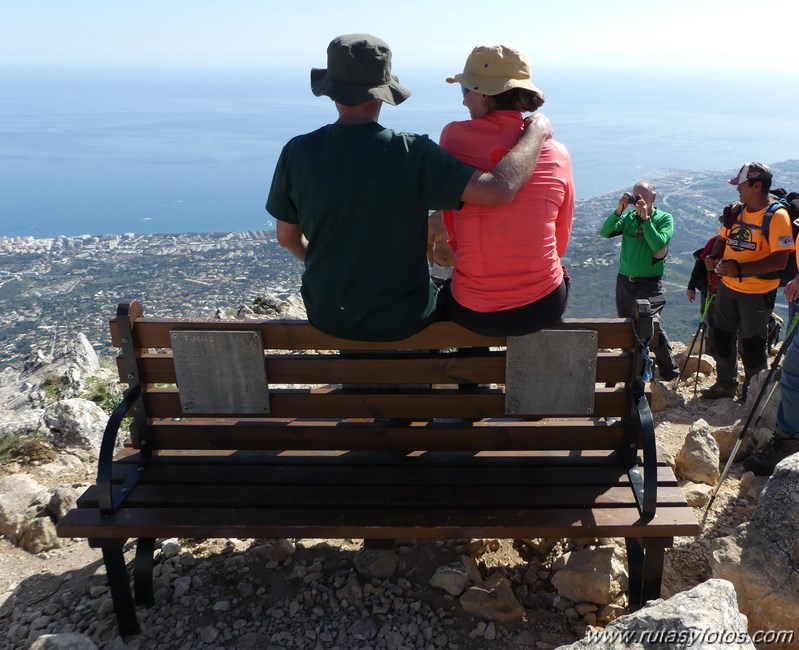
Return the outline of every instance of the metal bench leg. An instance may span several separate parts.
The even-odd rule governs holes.
[[[638,539],[632,538],[626,538],[627,561],[628,565],[629,591],[629,605],[631,610],[636,610],[640,608],[642,603],[641,599],[644,567],[644,551]]]
[[[661,589],[665,549],[673,545],[673,538],[648,538],[641,540],[627,537],[628,566],[630,597],[630,607],[633,611],[642,607],[647,601],[659,598]]]
[[[153,583],[153,559],[155,544],[155,539],[140,538],[137,543],[137,547],[134,565],[134,586],[135,602],[139,605],[150,607],[154,604]]]
[[[660,596],[664,563],[664,557],[665,549],[673,545],[673,538],[651,538],[643,541],[645,559],[642,580],[642,591],[641,595],[642,605],[649,600],[658,599]]]
[[[122,636],[138,634],[140,629],[137,619],[135,607],[123,553],[123,543],[117,540],[111,543],[105,542],[97,545],[101,545],[108,580],[119,630]]]

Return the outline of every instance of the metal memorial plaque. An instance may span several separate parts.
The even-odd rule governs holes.
[[[177,383],[183,413],[187,414],[200,413],[229,413],[268,414],[270,410],[269,395],[261,331],[216,331],[172,330],[170,334],[172,345]]]
[[[511,415],[591,415],[594,409],[598,337],[596,331],[550,329],[519,337],[507,337],[506,386],[505,413]]]

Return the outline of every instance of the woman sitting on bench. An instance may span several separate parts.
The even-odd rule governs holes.
[[[442,316],[480,334],[492,336],[520,335],[538,331],[558,321],[566,309],[569,281],[560,260],[565,253],[570,236],[574,206],[574,194],[570,156],[563,145],[550,138],[545,142],[532,177],[510,204],[490,207],[466,204],[459,211],[444,211],[443,220],[454,255],[454,275],[442,289],[438,299]],[[524,128],[522,111],[533,112],[544,103],[543,93],[531,82],[528,59],[520,52],[507,46],[477,46],[467,59],[463,73],[446,80],[461,85],[464,105],[469,111],[471,120],[450,123],[442,131],[440,145],[455,157],[478,169],[490,169],[516,143]]]

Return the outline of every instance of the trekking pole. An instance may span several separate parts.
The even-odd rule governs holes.
[[[694,394],[694,398],[698,397],[697,396],[701,361],[706,334],[706,327],[704,322],[702,324],[700,343],[695,375]]]
[[[791,342],[799,319],[799,310],[790,323],[783,343],[774,360],[743,427],[728,458],[717,485],[712,494],[702,520],[701,525],[703,526],[713,503],[727,474],[745,436],[750,424],[763,396],[764,395],[784,353]],[[773,387],[757,419],[756,423],[759,421],[774,392]]]
[[[682,381],[684,372],[687,366],[687,362],[691,355],[695,346],[697,337],[700,336],[700,331],[704,337],[704,325],[715,294],[709,291],[708,292],[705,302],[705,306],[700,319],[699,325],[695,334],[688,352],[686,356],[686,360],[678,378],[678,383]]]
[[[697,397],[701,360],[703,352],[703,349],[706,338],[708,316],[710,307],[712,303],[714,294],[712,292],[708,292],[705,303],[705,307],[700,322],[702,330],[700,341],[700,345],[695,375],[694,394],[694,398]]]

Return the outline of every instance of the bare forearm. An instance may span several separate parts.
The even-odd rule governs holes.
[[[764,259],[740,264],[742,272],[748,274],[765,273],[777,271],[782,271],[785,267],[788,260],[789,252],[775,252]]]
[[[301,240],[293,243],[289,245],[282,245],[285,249],[292,253],[295,257],[301,261],[304,261],[307,252],[307,248],[308,242],[303,237]]]
[[[788,256],[792,253],[785,250],[773,253],[764,259],[750,262],[738,262],[734,260],[725,260],[720,263],[715,271],[720,275],[733,277],[742,276],[747,276],[770,273],[783,270],[788,262]]]
[[[276,233],[279,245],[290,252],[301,261],[304,261],[308,245],[308,241],[299,225],[277,220]]]

